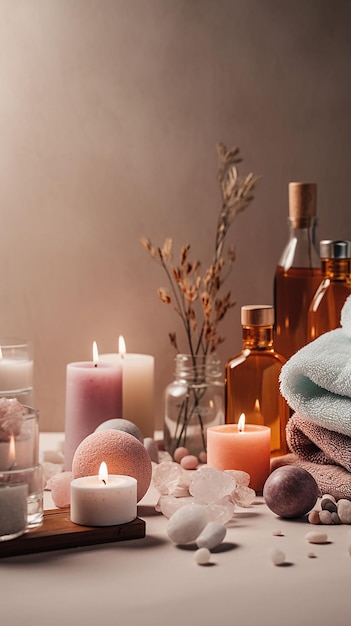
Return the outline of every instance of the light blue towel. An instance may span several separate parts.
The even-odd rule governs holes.
[[[298,414],[327,429],[351,436],[351,296],[348,296],[341,313],[341,327],[324,334],[305,346],[292,356],[283,367],[280,376],[280,390],[291,408]]]

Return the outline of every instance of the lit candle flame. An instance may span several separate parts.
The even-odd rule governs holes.
[[[10,438],[9,444],[8,459],[8,463],[10,469],[13,465],[14,465],[16,456],[15,451],[15,439],[13,433]]]
[[[258,397],[255,402],[254,408],[255,412],[260,413],[260,403]]]
[[[238,430],[239,432],[243,432],[245,429],[245,415],[246,414],[242,413],[239,418],[238,425]]]
[[[96,368],[99,360],[98,350],[96,341],[94,341],[93,344],[93,363]]]
[[[119,354],[123,357],[126,352],[126,346],[124,338],[122,335],[120,335],[118,341],[118,350]]]
[[[106,486],[108,479],[108,474],[107,465],[105,461],[101,462],[99,470],[99,480],[105,484]]]

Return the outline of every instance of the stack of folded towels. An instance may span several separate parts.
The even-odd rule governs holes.
[[[294,412],[288,422],[286,429],[287,442],[290,453],[272,460],[271,469],[275,469],[280,466],[290,464],[301,466],[311,473],[318,484],[320,495],[327,494],[333,495],[337,499],[344,498],[351,499],[351,296],[348,296],[341,313],[341,327],[326,333],[305,346],[292,356],[282,368],[280,379],[281,392]]]

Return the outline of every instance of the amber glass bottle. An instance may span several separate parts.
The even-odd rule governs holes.
[[[308,314],[308,322],[311,339],[314,339],[324,333],[339,327],[340,323],[341,310],[347,297],[351,294],[351,241],[345,240],[339,240],[335,241],[327,240],[320,241],[320,250],[322,277],[320,284],[315,293],[310,306]]]
[[[316,215],[316,184],[310,183],[290,182],[289,187],[289,239],[276,269],[274,281],[274,302],[275,314],[274,341],[275,349],[287,359],[298,350],[311,340],[308,330],[308,309],[314,294],[321,280],[321,271],[319,255],[315,245]]]
[[[276,352],[273,346],[274,307],[267,305],[248,306],[241,307],[242,338],[243,343],[241,352],[226,363],[225,374],[225,413],[226,423],[238,423],[240,415],[244,412],[247,423],[265,425],[271,428],[271,456],[283,454],[287,452],[285,429],[290,412],[289,408],[279,389],[279,377],[285,358]]]

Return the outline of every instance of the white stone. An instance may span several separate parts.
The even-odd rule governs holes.
[[[282,550],[275,548],[271,550],[271,559],[273,564],[279,566],[277,565],[282,565],[285,561],[285,554]]]
[[[350,501],[346,499],[340,499],[337,504],[337,510],[338,516],[340,520],[343,524],[351,524],[351,501]]]
[[[226,533],[226,529],[224,525],[218,522],[214,521],[210,521],[205,527],[197,538],[196,543],[199,548],[207,548],[210,550],[218,546],[224,540]]]
[[[328,537],[327,534],[321,531],[309,531],[305,536],[305,538],[309,543],[320,544],[326,543],[328,541]]]
[[[205,527],[208,522],[208,514],[205,508],[201,505],[194,503],[182,507],[173,514],[169,520],[167,526],[167,534],[172,541],[177,544],[187,544],[195,541]]]
[[[195,560],[198,565],[206,565],[210,560],[211,555],[210,551],[206,548],[200,548],[195,552],[194,556]]]

